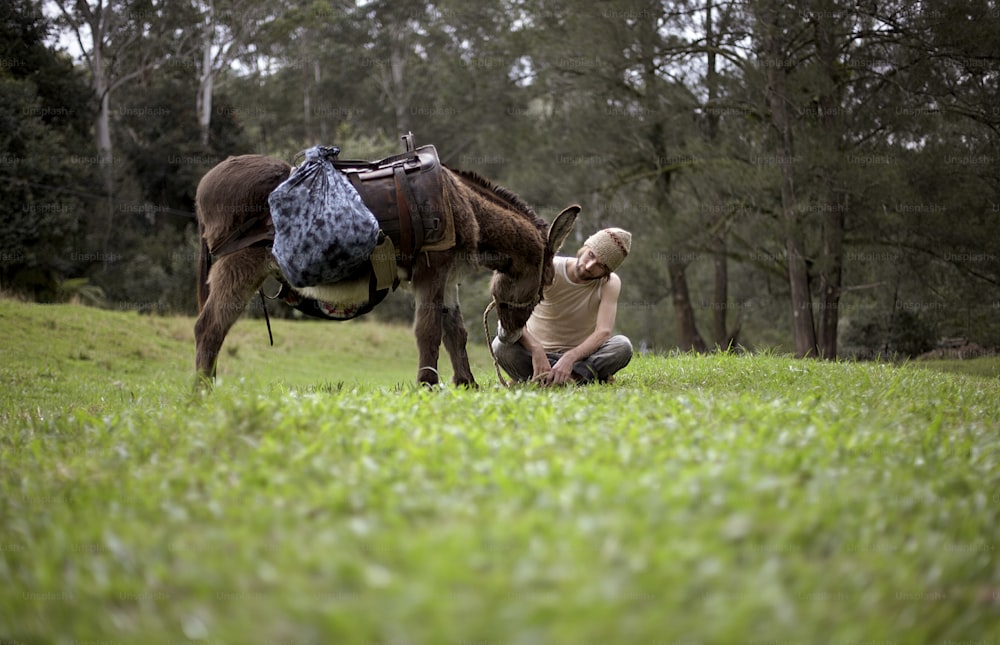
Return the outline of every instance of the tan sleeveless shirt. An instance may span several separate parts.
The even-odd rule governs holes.
[[[557,256],[553,260],[555,275],[553,283],[545,289],[543,299],[533,312],[526,325],[527,330],[543,345],[546,351],[562,353],[577,346],[595,330],[601,289],[607,280],[595,280],[580,284],[570,282],[565,265],[573,258]]]

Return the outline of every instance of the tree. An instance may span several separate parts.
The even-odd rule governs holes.
[[[90,165],[78,163],[84,157],[89,117],[88,94],[86,85],[69,60],[44,46],[50,27],[36,3],[29,0],[12,0],[0,9],[0,115],[0,199],[6,206],[0,219],[0,288],[27,294],[41,300],[53,300],[60,297],[60,286],[65,277],[88,260],[90,253],[81,245],[80,224],[88,210],[88,188],[91,183]]]
[[[178,19],[171,15],[186,10],[185,4],[160,0],[52,0],[59,12],[58,24],[73,36],[90,73],[90,80],[97,107],[94,128],[97,153],[102,167],[111,163],[113,150],[111,124],[112,95],[119,88],[158,67],[170,58],[185,59],[195,49],[183,30],[177,29]]]
[[[187,60],[195,44],[188,35],[190,31],[177,26],[191,23],[190,8],[188,4],[161,0],[52,0],[58,11],[57,24],[74,38],[88,70],[93,99],[96,106],[93,127],[97,153],[96,164],[103,179],[105,203],[95,203],[91,216],[90,235],[102,253],[109,253],[108,245],[114,224],[116,182],[123,179],[115,175],[125,171],[113,156],[112,97],[116,91],[162,65],[169,59]]]
[[[213,112],[213,99],[217,87],[236,61],[259,52],[254,43],[266,22],[274,20],[276,11],[282,9],[273,7],[274,3],[243,0],[195,0],[195,8],[199,13],[200,41],[197,45],[199,56],[196,65],[198,72],[198,86],[196,106],[202,144],[207,146],[209,142]]]
[[[93,232],[139,253],[156,284],[175,277],[165,251],[146,238],[183,243],[163,217],[128,219],[132,232],[111,229],[124,201],[184,211],[202,170],[198,163],[172,164],[156,151],[181,159],[211,160],[223,154],[258,151],[288,158],[313,143],[341,144],[347,156],[373,158],[398,152],[400,131],[413,129],[419,143],[435,143],[449,165],[474,169],[511,188],[546,213],[572,201],[585,205],[575,243],[597,226],[620,225],[639,233],[632,259],[621,268],[627,284],[622,321],[656,345],[699,349],[762,341],[783,346],[790,337],[798,355],[836,357],[846,332],[859,326],[899,337],[904,325],[989,335],[1000,279],[999,255],[990,246],[1000,224],[1000,130],[997,44],[990,31],[990,3],[966,0],[938,8],[923,3],[814,0],[797,5],[771,0],[611,0],[583,7],[555,0],[357,2],[193,0],[174,4],[155,0],[51,0],[67,30],[82,44],[93,89],[103,77],[108,150],[124,151],[113,182],[108,181]],[[4,98],[13,115],[52,95],[38,82],[11,89]],[[22,124],[34,145],[54,145],[52,114]],[[94,98],[95,130],[104,141],[99,99]],[[674,325],[661,325],[672,310]]]
[[[775,142],[773,158],[780,174],[781,213],[793,319],[793,339],[796,356],[816,356],[817,351],[809,277],[799,215],[799,204],[796,189],[795,164],[796,157],[791,100],[788,75],[798,54],[794,40],[796,21],[789,21],[784,3],[777,0],[762,0],[754,5],[755,35],[759,43],[758,55],[760,64],[764,67],[766,103]]]

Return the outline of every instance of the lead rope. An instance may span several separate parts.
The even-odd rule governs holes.
[[[270,346],[274,346],[272,332],[269,317],[268,311],[266,306],[264,292],[262,286],[258,291],[266,323],[269,336]]]
[[[483,322],[487,345],[494,365],[499,382],[505,387],[509,388],[509,384],[502,375],[498,360],[495,352],[493,348],[490,333],[488,319],[489,312],[496,307],[496,301],[494,298],[487,306],[483,314]]]
[[[497,303],[494,297],[483,312],[483,322],[487,345],[490,352],[498,379],[503,386],[509,388],[509,384],[502,375],[497,357],[492,345],[488,321],[489,312],[495,308]],[[539,282],[541,283],[545,261],[544,252],[541,261],[540,259],[538,270]],[[531,306],[537,305],[541,295],[541,287],[539,287],[539,294],[531,304]],[[528,306],[527,302],[516,306]]]

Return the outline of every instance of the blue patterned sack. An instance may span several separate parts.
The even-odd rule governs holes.
[[[335,283],[351,275],[369,258],[378,241],[379,223],[346,177],[334,167],[330,158],[336,155],[336,149],[316,146],[305,151],[305,161],[269,195],[269,203],[275,234],[272,252],[283,274],[293,286],[301,287]]]

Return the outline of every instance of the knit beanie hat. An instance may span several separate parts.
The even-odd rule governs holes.
[[[620,228],[607,228],[596,232],[585,241],[584,245],[591,248],[602,263],[606,265],[612,272],[618,268],[630,252],[631,242],[631,233]]]

